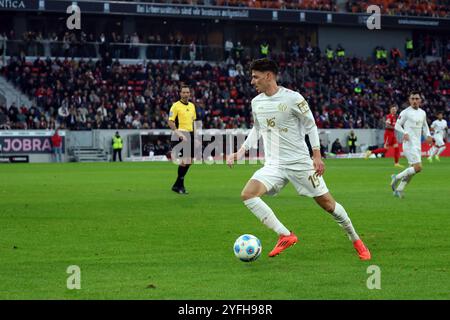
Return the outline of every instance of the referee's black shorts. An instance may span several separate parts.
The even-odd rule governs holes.
[[[194,132],[179,131],[183,134],[185,138],[182,142],[181,140],[176,141],[172,141],[172,154],[174,151],[177,153],[171,155],[174,156],[178,158],[189,159],[195,158],[194,157],[194,151],[195,153],[194,144]]]

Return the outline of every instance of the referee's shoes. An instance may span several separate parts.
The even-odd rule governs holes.
[[[172,191],[173,191],[179,194],[189,194],[184,187],[180,187],[174,186],[172,187]]]

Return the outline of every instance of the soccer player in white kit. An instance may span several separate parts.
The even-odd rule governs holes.
[[[329,192],[322,176],[325,170],[325,166],[321,159],[319,135],[315,121],[307,102],[301,94],[277,85],[276,78],[278,71],[277,63],[268,59],[260,59],[252,62],[251,67],[252,84],[260,94],[253,99],[251,103],[254,125],[243,145],[236,153],[230,154],[227,158],[227,163],[231,168],[235,160],[243,159],[246,151],[253,147],[257,147],[259,136],[263,139],[265,158],[265,163],[263,167],[255,172],[242,191],[241,197],[246,207],[267,226],[279,235],[278,241],[273,250],[269,253],[269,257],[274,257],[297,242],[298,238],[294,233],[289,231],[277,218],[273,211],[260,197],[266,194],[275,195],[290,181],[300,195],[311,197],[324,209],[330,213],[338,224],[344,229],[361,259],[370,260],[371,254],[357,234],[344,207],[335,201]],[[313,151],[313,158],[311,159],[305,139],[308,134]]]
[[[447,125],[447,121],[443,119],[443,112],[437,112],[437,119],[431,124],[430,128],[433,133],[433,138],[435,143],[429,151],[428,161],[432,163],[433,155],[437,161],[440,161],[439,155],[447,148],[445,144],[444,139],[447,135],[448,126]]]
[[[432,139],[428,125],[427,120],[426,112],[420,108],[422,101],[421,94],[418,92],[410,92],[409,99],[410,106],[401,112],[395,126],[395,130],[402,134],[403,134],[403,148],[404,154],[408,161],[410,167],[396,175],[394,173],[391,177],[391,186],[395,197],[404,198],[404,189],[411,180],[415,174],[421,172],[422,168],[421,159],[421,142],[422,132],[425,136],[428,143],[432,144]]]

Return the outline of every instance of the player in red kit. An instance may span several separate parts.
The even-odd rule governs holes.
[[[394,166],[402,168],[403,166],[399,164],[400,154],[399,144],[395,135],[395,130],[394,130],[397,119],[397,106],[393,105],[390,108],[390,113],[386,117],[386,126],[384,136],[384,147],[376,149],[372,151],[367,151],[365,156],[366,160],[372,154],[376,155],[381,153],[385,154],[388,150],[388,148],[393,147],[394,149]]]

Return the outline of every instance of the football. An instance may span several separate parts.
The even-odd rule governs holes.
[[[244,234],[237,238],[234,244],[234,252],[237,258],[238,258],[242,261],[247,262],[251,262],[256,260],[260,255],[262,251],[261,241],[256,237],[252,235],[248,234]]]

